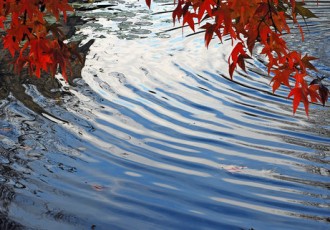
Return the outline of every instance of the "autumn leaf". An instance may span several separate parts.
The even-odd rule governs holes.
[[[201,27],[201,29],[205,29],[205,46],[208,47],[210,42],[213,37],[214,32],[215,28],[215,25],[209,24],[211,23],[206,23],[205,25]]]
[[[290,69],[286,69],[282,70],[278,69],[279,70],[273,70],[273,73],[276,75],[272,78],[271,83],[273,83],[272,87],[273,89],[273,94],[282,84],[290,88],[291,88],[289,82],[289,78],[292,72]]]
[[[325,78],[319,78],[319,77],[315,79],[310,83],[309,89],[314,91],[318,90],[319,93],[318,96],[316,96],[320,102],[321,102],[324,107],[326,105],[324,104],[328,101],[329,95],[329,90],[322,82],[322,80]]]
[[[235,70],[237,63],[245,72],[245,66],[244,59],[249,58],[250,58],[246,53],[244,49],[244,46],[242,42],[238,42],[232,51],[230,56],[228,60],[229,66],[229,73],[231,78],[232,78],[234,70]],[[231,62],[230,63],[230,58],[233,61]]]
[[[146,0],[146,3],[149,8],[150,8],[151,4],[151,0]]]
[[[36,6],[38,5],[39,1],[37,0],[20,0],[19,3],[20,3],[17,8],[18,8],[16,12],[19,14],[24,14],[31,20],[35,14],[40,13],[42,13],[38,10],[36,10]]]
[[[6,17],[2,16],[0,16],[0,28],[4,29],[5,28],[3,23],[6,19]]]
[[[62,26],[62,25],[58,23],[54,23],[50,24],[46,23],[46,29],[48,33],[50,31],[55,38],[58,38],[63,39],[65,37],[64,33],[61,28]]]
[[[302,54],[298,51],[289,49],[283,35],[290,32],[290,28],[294,26],[298,27],[301,33],[302,39],[304,39],[304,34],[297,17],[301,16],[304,20],[317,16],[307,8],[305,3],[294,0],[251,0],[247,1],[231,0],[222,1],[212,0],[175,0],[176,4],[172,13],[173,24],[177,19],[183,26],[188,25],[194,32],[196,21],[205,32],[204,38],[206,47],[208,47],[212,39],[217,37],[221,43],[223,38],[230,38],[234,48],[228,58],[229,74],[231,78],[237,66],[246,71],[245,60],[251,57],[245,52],[252,54],[256,45],[260,46],[261,54],[265,56],[268,61],[266,65],[269,75],[272,71],[274,75],[271,81],[273,93],[282,85],[290,87],[289,79],[295,80],[295,84],[288,95],[293,98],[293,108],[294,114],[302,100],[307,115],[308,113],[309,97],[312,102],[320,101],[324,106],[329,96],[329,89],[319,79],[308,85],[306,81],[308,70],[317,71],[317,68],[311,63],[317,58]],[[67,72],[70,72],[70,59],[74,56],[81,59],[76,47],[71,47],[63,42],[64,35],[58,24],[61,16],[66,21],[68,11],[74,11],[67,0],[0,0],[0,27],[3,31],[2,40],[4,48],[8,50],[12,57],[18,71],[25,67],[29,69],[32,75],[40,76],[41,71],[48,71],[54,76],[59,66],[65,79],[67,79]],[[45,19],[46,15],[55,18],[56,22],[50,26]],[[152,0],[146,0],[146,4],[150,8]]]
[[[104,190],[106,188],[104,186],[97,184],[92,184],[91,186],[93,190],[100,192]]]
[[[323,105],[324,106],[326,105],[324,104],[328,101],[329,95],[329,89],[321,83],[319,85],[319,91],[321,102]]]
[[[319,85],[313,84],[315,85],[310,85],[308,88],[310,99],[310,101],[315,103],[319,101],[321,101],[321,99],[319,93],[318,94],[319,89]]]
[[[173,10],[172,14],[173,24],[175,24],[175,20],[177,19],[180,23],[180,18],[181,18],[184,12],[183,11],[182,5],[184,4],[184,0],[178,0],[176,8]]]
[[[246,72],[245,65],[245,59],[250,59],[251,57],[245,53],[246,54],[241,54],[238,56],[237,63],[241,69],[245,72]]]
[[[213,5],[215,5],[215,4],[214,0],[204,0],[204,2],[203,0],[199,6],[198,15],[197,13],[198,22],[200,23],[205,14],[205,12],[206,12],[208,16],[212,17],[213,13],[212,12]]]
[[[293,88],[292,88],[288,96],[288,98],[292,97],[293,95],[293,114],[295,114],[298,107],[301,101],[303,102],[306,114],[308,117],[309,108],[309,104],[307,96],[302,87],[295,87]]]
[[[307,53],[301,60],[304,65],[303,65],[304,67],[312,70],[317,71],[317,70],[313,64],[312,65],[310,61],[317,60],[318,58],[312,56],[308,56]]]
[[[311,11],[307,8],[303,7],[304,3],[299,3],[297,1],[295,7],[293,7],[298,14],[299,14],[304,18],[317,18],[317,16]]]
[[[187,23],[191,29],[195,32],[195,28],[194,24],[195,26],[194,18],[196,15],[196,14],[188,12],[183,16],[183,25]]]
[[[308,75],[307,74],[306,72],[296,72],[294,76],[293,77],[296,81],[295,85],[297,86],[295,87],[299,87],[300,86],[304,88],[307,88],[307,83],[304,78]]]
[[[17,50],[19,50],[19,45],[15,37],[11,36],[6,35],[8,36],[3,37],[3,42],[4,48],[8,49],[12,57],[14,57]]]
[[[246,41],[248,49],[252,55],[252,53],[254,48],[257,41],[258,35],[259,37],[258,31],[258,27],[256,26],[252,26],[252,28],[251,26],[247,32],[247,43]]]

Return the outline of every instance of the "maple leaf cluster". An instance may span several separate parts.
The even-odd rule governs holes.
[[[35,75],[39,78],[42,71],[50,73],[54,76],[59,66],[61,66],[62,74],[67,80],[67,69],[70,65],[70,57],[74,51],[71,47],[63,42],[64,35],[60,28],[60,16],[63,15],[64,22],[66,20],[68,11],[73,11],[73,8],[69,5],[67,0],[0,0],[0,30],[2,30],[2,37],[3,47],[8,50],[14,61],[14,65],[17,72],[19,72],[26,66],[29,70],[31,75]]]
[[[289,49],[283,35],[290,33],[289,22],[300,29],[301,36],[304,41],[304,33],[298,21],[299,17],[304,19],[313,17],[317,17],[309,9],[305,7],[305,3],[292,0],[181,0],[177,0],[175,9],[172,14],[173,22],[182,20],[182,26],[187,25],[195,32],[195,25],[199,24],[201,28],[205,30],[205,43],[207,47],[215,36],[222,41],[225,36],[229,36],[235,45],[228,59],[230,78],[238,66],[245,71],[245,60],[251,58],[254,48],[257,43],[262,47],[261,54],[266,55],[268,62],[267,66],[268,74],[273,76],[271,82],[274,93],[281,85],[289,86],[290,90],[288,97],[293,97],[293,112],[295,113],[300,103],[303,102],[307,116],[310,102],[321,102],[324,106],[328,99],[329,91],[327,87],[322,84],[322,78],[318,78],[312,81],[309,85],[306,80],[309,71],[318,71],[311,62],[317,58],[299,53],[299,52]],[[150,6],[150,0],[146,0],[148,6]]]
[[[293,97],[293,112],[295,113],[300,103],[303,102],[307,116],[310,102],[321,102],[324,106],[328,99],[329,90],[322,82],[322,78],[314,79],[308,84],[306,79],[310,71],[318,71],[311,62],[317,58],[289,49],[283,35],[291,32],[288,22],[299,28],[303,41],[304,35],[297,17],[307,18],[316,17],[304,4],[305,3],[292,0],[178,0],[172,14],[173,22],[182,20],[183,26],[187,24],[194,31],[197,22],[205,32],[205,43],[207,47],[214,36],[221,40],[226,36],[230,37],[234,46],[228,60],[230,77],[232,77],[235,70],[238,66],[245,71],[245,61],[250,58],[257,43],[262,47],[261,54],[267,55],[268,63],[268,74],[272,75],[272,87],[274,92],[282,85],[289,87],[290,91],[288,97]],[[63,77],[67,80],[67,70],[70,70],[72,53],[79,59],[80,55],[75,51],[75,47],[71,47],[64,42],[65,37],[60,28],[60,18],[62,14],[65,22],[68,11],[73,11],[67,0],[0,0],[0,30],[3,47],[8,50],[14,60],[14,64],[18,73],[26,66],[31,73],[39,77],[43,70],[54,75],[60,66]],[[146,0],[146,4],[150,7],[151,0]]]

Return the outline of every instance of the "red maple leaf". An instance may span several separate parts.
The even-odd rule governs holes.
[[[288,98],[292,96],[293,96],[293,113],[295,113],[301,101],[303,102],[306,114],[308,117],[309,107],[309,102],[307,97],[307,93],[306,90],[301,87],[296,87],[292,88],[288,96]]]

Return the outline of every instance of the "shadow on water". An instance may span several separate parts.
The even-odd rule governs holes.
[[[21,190],[27,189],[29,181],[26,176],[30,175],[33,170],[29,165],[32,160],[41,160],[42,153],[37,153],[32,151],[42,151],[47,152],[47,148],[40,141],[42,131],[31,129],[30,122],[38,122],[38,116],[44,116],[48,122],[56,121],[62,123],[67,123],[66,121],[47,111],[42,100],[52,100],[57,105],[61,104],[64,96],[71,97],[72,95],[63,85],[59,79],[42,72],[40,79],[30,75],[26,70],[22,71],[19,75],[14,72],[10,60],[9,53],[6,51],[1,53],[0,64],[0,84],[1,116],[2,122],[0,122],[0,170],[1,174],[0,183],[0,229],[25,229],[26,227],[17,222],[13,221],[9,216],[9,208],[13,202],[27,203],[21,196],[17,195],[17,189]],[[62,28],[67,37],[71,39],[76,31],[76,27],[82,25],[87,22],[78,16],[70,16],[65,27]],[[81,77],[81,73],[84,63],[79,63],[74,65],[68,82],[72,87],[74,84],[74,80]],[[44,213],[59,221],[76,217],[71,217],[60,211],[55,211],[50,209]],[[90,47],[93,43],[95,39],[91,39],[81,46],[79,46],[78,50],[84,61]],[[7,108],[13,105],[17,108],[28,108],[25,112],[15,110],[8,113]],[[81,42],[81,37],[76,41],[70,41],[79,45]],[[62,163],[58,163],[60,168],[66,166]],[[32,194],[36,195],[37,191],[32,191]],[[22,158],[20,155],[20,151],[24,155]],[[36,140],[31,142],[31,138]],[[27,120],[25,119],[27,114]]]
[[[4,148],[0,146],[0,153],[1,161],[0,172],[1,176],[0,183],[0,229],[22,229],[23,226],[16,222],[12,220],[8,217],[9,208],[11,203],[15,198],[15,192],[14,187],[20,187],[24,188],[24,186],[18,182],[22,180],[23,176],[20,172],[15,170],[12,165],[15,163],[20,163],[24,167],[26,166],[25,162],[20,160],[15,157],[15,152]],[[7,183],[10,181],[12,182],[11,184]]]
[[[248,74],[235,73],[237,82],[226,79],[227,64],[225,55],[230,47],[223,46],[220,53],[218,45],[206,51],[200,34],[183,39],[181,30],[166,30],[173,26],[168,13],[153,14],[139,3],[122,2],[109,8],[97,8],[92,12],[80,13],[93,20],[83,25],[76,35],[87,40],[96,38],[87,57],[86,68],[76,68],[83,77],[75,79],[67,94],[53,89],[58,87],[58,82],[45,84],[50,93],[51,99],[34,83],[11,89],[11,95],[0,103],[1,181],[1,218],[4,228],[59,229],[235,229],[303,229],[327,229],[329,225],[329,118],[329,108],[312,105],[310,118],[306,118],[302,109],[293,117],[291,111],[291,101],[286,100],[287,89],[281,89],[275,96],[270,93],[269,80],[265,74],[265,67],[256,58],[248,64]],[[39,107],[45,112],[66,122],[53,122],[39,114]],[[157,12],[169,12],[160,2],[152,8]],[[18,101],[25,97],[40,107]],[[18,78],[18,82],[30,82],[30,80]],[[26,96],[16,96],[20,92]],[[325,71],[330,68],[324,64]],[[162,29],[168,32],[159,33]]]
[[[24,70],[18,75],[13,69],[9,52],[6,50],[2,52],[0,60],[0,100],[6,99],[10,94],[17,100],[24,104],[27,108],[40,115],[47,115],[53,117],[42,106],[35,102],[32,96],[27,94],[26,91],[27,87],[36,87],[37,91],[45,97],[60,101],[61,98],[66,94],[71,94],[65,88],[58,78],[53,77],[46,73],[42,73],[40,79],[29,75],[28,70]],[[78,16],[68,16],[67,24],[61,28],[67,37],[65,38],[72,38],[72,37],[76,31],[76,27],[82,25],[87,22]],[[72,86],[74,79],[81,78],[81,70],[85,64],[75,62],[76,57],[72,56],[72,63],[75,63],[72,68],[72,72],[69,77],[68,82]],[[90,46],[94,43],[94,39],[91,39],[82,46],[78,47],[78,51],[82,56],[84,61]],[[82,40],[78,41],[70,41],[79,45]]]
[[[55,199],[55,204],[51,201],[53,196],[60,196],[69,197],[65,190],[63,191],[61,185],[57,188],[52,185],[61,181],[53,182],[50,179],[57,178],[62,174],[73,174],[77,170],[70,160],[76,159],[74,153],[70,154],[72,151],[65,151],[64,146],[60,146],[56,137],[62,135],[52,128],[57,124],[32,112],[23,105],[13,101],[1,107],[0,140],[1,165],[0,169],[1,175],[1,207],[0,211],[1,215],[1,229],[43,229],[49,225],[49,229],[54,229],[55,227],[63,227],[64,229],[79,228],[86,228],[85,221],[73,212],[69,212],[65,208],[70,202],[60,204],[59,200]],[[80,117],[75,117],[77,123]],[[69,135],[62,133],[66,138]]]

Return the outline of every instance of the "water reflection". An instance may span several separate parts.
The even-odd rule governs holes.
[[[15,152],[7,150],[0,146],[0,155],[1,159],[0,172],[1,176],[0,181],[0,229],[19,229],[23,227],[20,224],[12,220],[8,217],[8,213],[12,202],[15,198],[16,193],[15,192],[14,187],[19,188],[24,188],[25,186],[19,182],[22,180],[23,176],[20,172],[15,170],[14,164],[21,163],[25,163],[15,157]]]
[[[18,173],[7,177],[12,183],[6,182],[12,191],[4,200],[10,200],[3,210],[7,219],[33,229],[47,227],[57,229],[145,229],[151,227],[157,229],[263,229],[294,229],[298,226],[302,229],[328,229],[329,142],[328,109],[312,105],[311,117],[307,119],[301,110],[293,117],[291,111],[291,101],[286,100],[287,90],[283,89],[275,96],[270,93],[269,80],[265,75],[264,65],[256,58],[248,64],[248,74],[237,72],[234,81],[228,81],[226,55],[231,47],[215,45],[206,50],[200,35],[182,37],[182,29],[166,30],[172,26],[169,13],[155,13],[169,10],[155,3],[151,12],[141,3],[121,3],[110,8],[81,13],[94,20],[82,26],[76,37],[86,37],[86,41],[96,38],[82,70],[82,79],[75,79],[69,94],[61,95],[59,103],[41,96],[33,87],[28,87],[27,92],[33,96],[40,106],[50,114],[67,122],[53,122],[32,112],[9,95],[1,104],[2,121],[0,131],[1,144],[7,149],[15,149],[15,154],[0,159],[3,163]],[[14,188],[16,181],[26,187]],[[160,36],[162,28],[168,36]]]

